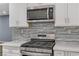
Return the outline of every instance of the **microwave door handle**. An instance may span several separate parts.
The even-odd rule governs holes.
[[[47,19],[49,19],[49,8],[47,8]]]

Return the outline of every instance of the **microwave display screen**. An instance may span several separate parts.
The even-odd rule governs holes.
[[[30,20],[36,20],[47,19],[47,8],[42,8],[44,9],[38,9],[28,10],[27,13],[27,18]]]

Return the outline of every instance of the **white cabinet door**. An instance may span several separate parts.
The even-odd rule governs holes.
[[[55,26],[67,26],[68,25],[67,20],[67,3],[56,3],[55,8]]]
[[[10,4],[9,5],[9,16],[10,14],[9,19],[9,26],[12,27],[28,27],[27,20],[27,8],[25,3],[12,3]]]
[[[79,26],[79,3],[69,3],[68,6],[68,11],[69,23],[70,26]]]
[[[9,15],[9,3],[3,3],[1,4],[0,5],[0,16]]]
[[[54,3],[27,3],[27,7],[32,7],[41,6],[50,5],[54,5]]]
[[[71,52],[71,56],[79,56],[79,52]]]
[[[54,56],[64,56],[64,51],[56,50],[54,52]]]
[[[38,8],[42,7],[46,7],[50,5],[54,5],[56,3],[27,3],[27,8],[30,9]]]
[[[71,52],[67,51],[64,51],[64,56],[71,56]]]
[[[11,46],[3,45],[3,56],[21,56],[20,49],[20,47]]]

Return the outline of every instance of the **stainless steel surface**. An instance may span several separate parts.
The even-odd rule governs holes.
[[[30,55],[34,56],[34,55],[38,56],[42,55],[43,56],[47,56],[51,55],[49,56],[53,55],[53,47],[55,44],[55,40],[51,39],[37,39],[33,38],[35,39],[31,39],[31,41],[27,43],[22,44],[20,49],[22,54],[23,55],[27,55],[32,56]]]

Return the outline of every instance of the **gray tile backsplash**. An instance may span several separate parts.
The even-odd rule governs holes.
[[[15,40],[19,39],[24,40],[29,40],[31,38],[36,38],[37,36],[37,34],[54,34],[55,30],[54,29],[54,23],[50,22],[44,22],[46,23],[41,22],[43,23],[31,23],[29,28],[12,28],[12,39]]]
[[[56,38],[60,38],[69,39],[79,39],[79,27],[75,27],[71,26],[73,27],[57,27],[55,28],[56,32]]]
[[[31,23],[29,28],[12,28],[12,34],[13,40],[21,39],[22,40],[29,40],[31,38],[36,38],[37,36],[37,34],[55,34],[56,38],[65,38],[62,40],[67,39],[79,39],[79,27],[72,27],[74,26],[70,27],[54,27],[54,23],[50,22],[44,22],[46,23],[41,22],[43,23]]]

